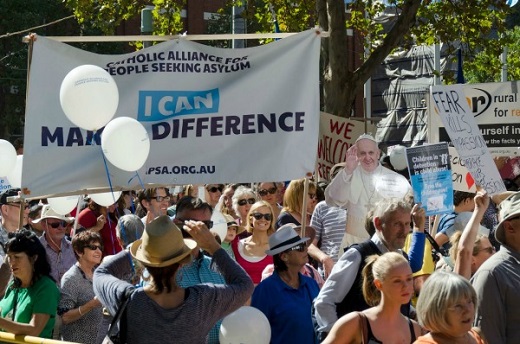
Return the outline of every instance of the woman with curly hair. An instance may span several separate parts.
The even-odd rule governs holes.
[[[62,340],[85,343],[95,343],[102,317],[101,304],[94,294],[92,283],[94,269],[100,264],[102,257],[102,239],[98,233],[91,231],[83,231],[73,236],[72,240],[72,244],[77,261],[64,275],[61,281],[61,297],[58,312],[61,315],[63,323],[61,330]]]

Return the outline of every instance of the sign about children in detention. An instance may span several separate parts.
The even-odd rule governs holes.
[[[409,172],[415,200],[421,203],[426,212],[427,216],[451,212],[453,209],[453,191],[452,176],[450,167],[448,147],[447,143],[439,143],[407,148],[406,153]]]
[[[463,89],[461,85],[450,85],[448,86],[431,86],[431,94],[432,104],[435,114],[440,117],[444,125],[453,145],[464,162],[465,167],[469,170],[475,181],[476,185],[481,187],[491,195],[497,194],[506,191],[504,184],[499,173],[477,124],[470,109]]]

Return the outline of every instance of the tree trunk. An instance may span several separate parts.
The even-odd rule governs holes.
[[[318,17],[320,26],[325,30],[329,31],[330,37],[322,41],[323,81],[323,97],[324,111],[342,117],[350,117],[356,97],[361,91],[365,82],[369,79],[375,70],[398,44],[403,36],[415,22],[415,17],[422,0],[406,0],[401,8],[401,12],[393,27],[388,33],[382,43],[375,49],[361,66],[354,71],[350,71],[348,67],[353,64],[352,55],[348,53],[347,46],[346,20],[344,0],[317,0]],[[326,6],[327,14],[327,21],[324,15],[324,6]]]

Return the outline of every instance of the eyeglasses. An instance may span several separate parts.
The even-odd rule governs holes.
[[[222,192],[223,190],[223,188],[219,186],[220,187],[215,187],[207,188],[207,191],[213,193],[218,192],[216,191]]]
[[[203,222],[209,230],[210,229],[213,227],[213,221],[209,220],[200,221],[201,220],[191,219],[187,219],[175,218],[174,221],[175,222],[180,225],[182,226],[188,221],[198,221]]]
[[[97,250],[98,248],[101,251],[103,251],[103,247],[100,245],[95,245],[94,244],[85,246],[87,248],[93,251]]]
[[[263,189],[258,191],[258,194],[263,197],[267,195],[268,193],[272,195],[276,193],[277,192],[277,188],[275,187],[268,189]]]
[[[465,310],[470,309],[474,307],[474,303],[473,300],[470,299],[470,300],[463,302],[455,304],[454,306],[448,307],[448,309],[459,314],[463,313]]]
[[[480,252],[484,251],[491,255],[491,254],[495,253],[495,248],[492,246],[488,246],[490,247],[482,248],[480,249],[477,254]]]
[[[293,251],[304,252],[306,248],[306,245],[303,243],[300,244],[296,246],[292,247],[286,251]]]
[[[68,223],[66,221],[62,220],[63,221],[55,222],[51,223],[47,222],[47,225],[53,228],[54,229],[56,229],[60,227],[64,228],[67,227]]]
[[[237,203],[239,206],[243,206],[249,203],[251,205],[255,203],[256,201],[256,199],[252,198],[248,198],[250,199],[242,199],[237,202]]]
[[[263,218],[268,221],[271,221],[272,217],[272,215],[271,214],[253,213],[252,216],[257,220],[261,220]]]
[[[308,195],[311,200],[318,198],[316,197],[318,196],[314,193],[309,193]]]
[[[158,202],[166,201],[169,202],[171,198],[169,197],[171,196],[163,196],[157,195],[159,196],[154,196],[152,199],[156,200]]]

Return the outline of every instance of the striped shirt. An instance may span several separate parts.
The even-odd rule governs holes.
[[[323,252],[333,259],[334,263],[336,263],[338,259],[338,253],[345,231],[346,227],[347,211],[344,209],[327,205],[325,201],[320,201],[315,208],[312,216],[310,225],[316,229],[316,240],[322,244],[318,246]]]

